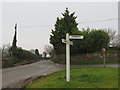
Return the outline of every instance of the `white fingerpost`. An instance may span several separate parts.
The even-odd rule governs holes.
[[[68,43],[66,43],[66,81],[69,82],[70,82],[70,44]],[[67,32],[66,37],[67,42],[69,42],[69,34]]]
[[[79,35],[69,35],[67,32],[66,36],[66,40],[64,39],[62,39],[62,42],[66,44],[66,81],[69,82],[70,82],[70,45],[73,45],[73,42],[68,39],[83,39],[83,36]]]

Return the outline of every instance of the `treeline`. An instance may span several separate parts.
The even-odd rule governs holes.
[[[26,50],[24,50],[21,48],[16,48],[14,52],[15,53],[11,55],[14,55],[12,56],[11,57],[14,63],[21,62],[23,60],[34,60],[41,59],[41,56],[36,54],[34,54]]]
[[[73,54],[80,53],[90,53],[96,51],[101,51],[103,47],[104,48],[108,49],[109,45],[110,38],[107,32],[103,30],[92,29],[91,31],[89,28],[87,30],[83,30],[81,33],[82,36],[83,34],[84,38],[83,40],[73,40],[74,44],[75,45],[71,46],[71,51]]]
[[[17,47],[14,52],[14,55],[9,53],[9,51],[8,51],[10,46],[3,47],[5,48],[2,53],[2,49],[1,48],[2,56],[2,68],[5,68],[17,66],[28,64],[35,62],[36,62],[42,59],[42,56],[35,53],[36,52],[33,53],[29,51],[25,50],[21,48]],[[36,48],[35,52],[37,50]]]
[[[15,66],[17,64],[18,64],[18,65],[31,63],[39,60],[43,58],[42,57],[39,53],[38,49],[36,49],[34,53],[32,53],[29,51],[23,49],[19,47],[17,47],[17,37],[16,39],[17,35],[17,24],[15,24],[15,33],[13,39],[12,46],[6,47],[8,48],[4,47],[3,46],[2,52],[2,56],[3,60],[2,58],[3,65],[2,65],[4,69],[4,67],[8,67]],[[17,63],[22,63],[20,64]]]
[[[62,13],[63,17],[61,18],[57,18],[55,25],[54,31],[53,29],[50,36],[50,42],[54,47],[55,53],[57,54],[61,54],[65,53],[65,45],[66,44],[62,43],[62,39],[65,39],[66,37],[66,33],[69,33],[69,35],[81,35],[85,37],[81,40],[71,40],[69,41],[73,41],[73,46],[71,46],[71,52],[72,54],[87,53],[91,53],[93,52],[102,50],[102,48],[104,48],[108,49],[110,45],[109,44],[111,39],[113,39],[114,33],[115,35],[114,31],[109,30],[105,29],[90,29],[89,27],[86,29],[83,28],[81,31],[78,27],[77,28],[78,24],[76,21],[77,16],[75,16],[75,12],[71,13],[69,11],[67,7],[64,13]]]

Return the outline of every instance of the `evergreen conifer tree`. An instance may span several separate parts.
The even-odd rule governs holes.
[[[74,12],[70,14],[69,10],[68,9],[67,7],[64,13],[62,13],[63,18],[62,16],[62,18],[57,18],[57,20],[55,26],[55,30],[52,30],[50,37],[50,43],[54,46],[55,52],[59,54],[60,53],[66,52],[65,51],[65,44],[62,43],[61,39],[65,39],[65,37],[66,33],[73,34],[78,34],[78,32],[79,32],[77,27],[78,23],[76,22],[76,18],[78,17],[74,16],[75,13]]]
[[[35,55],[40,56],[38,49],[35,49]]]
[[[17,35],[17,22],[15,25],[15,33],[13,39],[12,45],[10,49],[9,50],[10,55],[13,55],[13,57],[16,51],[17,47],[16,42],[17,44],[17,37],[16,39]]]
[[[12,45],[13,48],[17,48],[16,44],[17,42],[16,35],[17,37],[17,24],[15,24],[15,32]]]

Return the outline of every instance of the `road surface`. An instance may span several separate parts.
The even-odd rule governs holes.
[[[2,82],[2,87],[5,88],[20,88],[26,84],[27,84],[36,78],[40,76],[45,76],[56,71],[60,70],[65,69],[65,65],[60,64],[60,65],[57,64],[51,61],[45,60],[44,60],[31,64],[21,66],[9,68],[3,69],[2,74],[3,77],[1,78],[3,79]],[[95,67],[100,66],[98,67],[103,67],[103,65],[71,65],[71,67],[87,67],[85,66],[93,67],[93,66]],[[105,65],[108,67],[118,67],[118,64],[112,64],[110,65]]]
[[[51,61],[50,61],[43,60],[32,64],[25,65],[16,67],[3,69],[2,76],[3,76],[2,79],[3,79],[2,82],[2,88],[20,88],[21,86],[20,84],[24,82],[29,81],[31,79],[35,79],[32,77],[44,76],[51,73],[62,69],[60,68],[59,68],[57,64],[56,64]]]

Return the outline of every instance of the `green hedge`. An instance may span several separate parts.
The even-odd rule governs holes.
[[[98,52],[85,54],[80,54],[72,55],[71,53],[71,61],[70,59],[72,65],[73,64],[103,64],[103,56],[101,51]],[[120,51],[116,50],[108,50],[108,52],[107,50],[105,54],[106,56],[106,63],[111,64],[113,64],[118,63],[119,57],[118,58],[119,54]],[[66,57],[65,54],[58,54],[60,55],[55,55],[53,59],[54,62],[60,63],[64,63],[65,65],[65,61]]]

